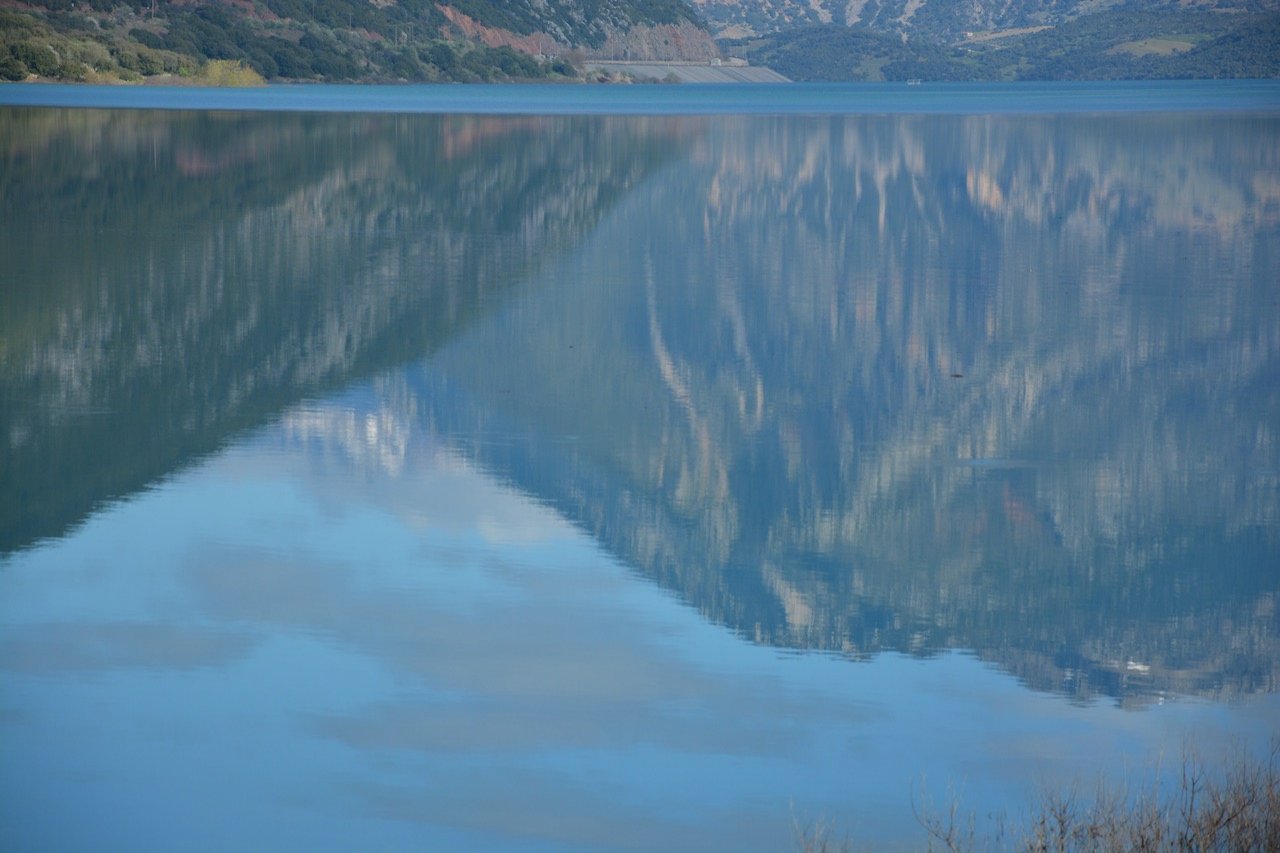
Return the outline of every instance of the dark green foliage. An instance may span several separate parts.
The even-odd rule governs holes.
[[[435,5],[424,0],[413,0],[382,6],[358,0],[267,0],[266,6],[279,17],[302,23],[310,23],[333,29],[361,29],[394,40],[409,36],[421,37],[437,33],[444,20],[443,15]]]
[[[161,59],[153,53],[143,51],[136,54],[136,64],[132,67],[140,74],[149,76],[164,73],[167,69]]]
[[[552,75],[575,76],[576,70],[565,60],[544,61],[507,47],[490,48],[482,46],[458,51],[459,45],[437,43],[425,51],[423,57],[433,75],[440,78],[468,82],[504,82],[536,79]]]
[[[890,61],[883,66],[882,73],[885,80],[892,81],[928,80],[935,81],[969,81],[982,78],[981,71],[973,65],[953,56],[947,56],[940,52],[932,55],[923,51],[911,56]]]
[[[494,49],[487,48],[474,51],[470,55],[476,56],[478,62],[490,66],[499,74],[511,79],[531,78],[540,75],[541,68],[537,60],[525,54],[519,53],[507,47],[501,47]]]
[[[383,55],[382,65],[394,78],[413,81],[425,79],[425,71],[413,48],[406,48],[399,51],[386,51]]]
[[[314,66],[318,77],[329,80],[342,80],[355,81],[365,76],[364,69],[360,63],[349,57],[331,54],[317,56]],[[388,75],[385,68],[379,68],[376,75],[380,79],[385,79]]]
[[[458,58],[456,52],[447,43],[437,42],[427,49],[425,55],[426,61],[433,65],[447,77],[451,77],[456,71],[458,67]]]
[[[264,41],[260,48],[251,58],[255,68],[266,77],[280,77],[288,79],[306,79],[316,75],[311,63],[309,54],[299,46],[280,37],[272,36]],[[275,73],[268,74],[267,69],[272,69]]]
[[[0,80],[13,81],[17,81],[25,79],[29,72],[24,63],[11,55],[0,55]]]
[[[1178,59],[1179,76],[1190,77],[1215,78],[1271,77],[1280,76],[1280,15],[1272,15],[1259,19],[1255,25],[1243,26],[1213,40],[1200,44]]]
[[[6,39],[22,37],[38,30],[39,26],[31,17],[6,10],[0,8],[0,32]]]
[[[134,28],[129,31],[129,37],[140,44],[155,49],[163,49],[165,40],[158,35],[150,31],[139,28]]]
[[[138,28],[126,33],[123,26],[113,27],[108,19],[99,19],[79,9],[74,13],[50,11],[47,21],[34,15],[0,10],[0,61],[6,79],[22,79],[29,71],[51,79],[84,80],[92,73],[105,75],[106,79],[138,80],[144,75],[195,71],[200,60],[162,49],[164,41],[152,32]],[[73,27],[67,22],[79,22]]]
[[[98,28],[93,19],[84,15],[67,12],[51,11],[48,16],[49,23],[56,29],[63,31],[73,31],[96,32]]]
[[[1240,77],[1272,77],[1280,73],[1280,16],[1273,14],[1249,15],[1228,15],[1190,10],[1120,10],[1088,16],[1013,41],[1007,46],[976,53],[986,66],[996,65],[1002,76],[1015,76],[1022,79],[1078,79]],[[1133,55],[1122,46],[1155,38],[1181,41],[1195,45],[1188,51],[1163,55]]]
[[[355,81],[500,80],[538,79],[550,75],[577,77],[577,71],[565,60],[546,61],[506,48],[491,48],[475,42],[459,40],[434,0],[405,0],[385,5],[359,0],[261,0],[271,19],[246,14],[246,6],[209,2],[178,4],[165,0],[90,0],[73,5],[71,0],[48,0],[28,12],[0,11],[0,73],[7,79],[24,79],[29,72],[48,78],[83,79],[90,69],[129,80],[164,73],[192,73],[208,60],[242,61],[267,79]],[[572,34],[603,44],[605,15],[612,26],[692,18],[682,0],[645,0],[630,6],[626,0],[555,0],[546,6],[491,0],[464,0],[458,5],[479,20],[521,32],[553,32],[548,45],[573,43]]]
[[[33,73],[45,77],[50,77],[56,75],[61,65],[58,57],[49,46],[37,42],[24,41],[12,46],[9,51],[11,55]]]

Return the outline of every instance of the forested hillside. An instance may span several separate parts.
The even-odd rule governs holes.
[[[934,35],[948,31],[934,27],[907,37],[897,29],[831,24],[801,27],[765,36],[725,41],[726,50],[772,68],[794,80],[1030,80],[1252,78],[1280,76],[1280,12],[1263,10],[1226,12],[1168,4],[1137,3],[1047,24],[984,32],[964,31],[956,41],[942,41]]]
[[[901,38],[953,43],[975,35],[1046,26],[1055,26],[1077,18],[1114,10],[1149,11],[1155,9],[1212,11],[1228,15],[1280,10],[1280,0],[692,0],[718,38],[729,38],[766,35],[814,25],[833,24],[893,34]]]
[[[681,0],[458,0],[446,6],[430,0],[198,0],[51,0],[0,9],[0,79],[13,80],[35,78],[108,82],[171,75],[181,78],[232,79],[463,81],[507,80],[578,76],[573,60],[594,54],[620,54],[647,59],[706,59],[717,51],[692,9]]]
[[[1280,77],[1280,0],[1204,0],[1195,4],[1171,0],[1029,0],[949,2],[938,0],[857,0],[839,5],[829,0],[691,0],[580,0],[366,0],[45,0],[30,4],[0,1],[0,80],[45,79],[108,82],[169,78],[214,84],[243,84],[276,79],[309,81],[494,81],[581,77],[584,58],[626,58],[632,60],[713,59],[723,52],[775,70],[794,80],[1033,80]],[[718,48],[700,15],[721,39]]]

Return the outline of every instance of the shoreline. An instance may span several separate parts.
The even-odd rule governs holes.
[[[113,85],[72,83],[12,84],[0,86],[0,106],[138,109],[521,115],[967,115],[1144,114],[1181,112],[1280,114],[1280,80],[1219,80],[1215,81],[1152,81],[960,83],[755,83],[664,85],[533,83],[336,84],[318,83],[275,83],[245,88],[189,85]]]

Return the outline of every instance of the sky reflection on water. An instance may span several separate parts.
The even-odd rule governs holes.
[[[6,311],[0,313],[0,842],[17,849],[175,848],[788,849],[794,821],[827,820],[873,847],[921,844],[911,800],[1017,814],[1036,785],[1174,774],[1187,742],[1214,757],[1262,750],[1277,730],[1280,318],[1273,277],[1280,240],[1280,135],[1274,115],[527,118],[8,110],[0,122],[6,189],[0,242]]]
[[[868,842],[916,838],[907,802],[922,791],[941,803],[952,786],[970,803],[1019,802],[1028,782],[1088,778],[1100,767],[1140,775],[1192,733],[1203,749],[1260,742],[1278,705],[1271,695],[1231,708],[1185,700],[1131,714],[1107,702],[1078,706],[1035,691],[959,652],[923,660],[888,654],[858,665],[834,656],[792,656],[739,640],[629,570],[556,513],[463,462],[445,446],[427,447],[401,475],[308,445],[289,422],[360,415],[337,402],[298,411],[207,463],[93,518],[73,539],[10,558],[5,567],[5,726],[24,735],[6,739],[4,834],[18,845],[80,849],[120,843],[217,849],[232,847],[607,846],[629,849],[786,848],[795,817],[831,817]],[[77,821],[34,822],[31,814],[77,813]]]
[[[255,88],[99,86],[75,84],[0,87],[0,104],[52,107],[92,106],[122,109],[308,111],[348,113],[414,113],[463,115],[804,115],[1125,113],[1200,110],[1214,112],[1275,111],[1280,104],[1280,86],[1273,80],[1217,81],[1155,80],[1147,81],[975,83],[855,83],[644,85],[486,84],[419,84],[370,86],[359,84],[282,84]]]

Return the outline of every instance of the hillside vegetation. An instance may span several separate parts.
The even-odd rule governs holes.
[[[829,24],[861,28],[909,39],[951,44],[979,34],[1058,25],[1082,17],[1115,10],[1193,9],[1231,15],[1235,14],[1280,11],[1280,0],[963,0],[757,0],[693,0],[717,37],[730,38],[765,35],[811,26]]]
[[[803,27],[762,37],[724,42],[729,52],[770,67],[794,80],[1018,80],[1251,78],[1280,76],[1280,12],[1259,12],[1231,14],[1173,6],[1161,8],[1117,8],[1083,16],[1057,24],[986,33],[968,33],[960,41],[948,44],[923,35],[906,39],[897,33],[835,24]]]
[[[0,10],[0,78],[112,82],[170,78],[213,85],[243,85],[266,80],[329,81],[494,81],[580,78],[584,58],[627,58],[632,60],[713,59],[722,51],[771,68],[794,80],[1035,80],[1280,77],[1280,9],[1273,0],[1207,0],[1198,4],[1024,0],[1005,2],[940,3],[935,0],[861,0],[838,6],[819,0],[800,5],[789,0],[697,0],[697,11],[683,0],[453,0],[447,5],[426,0],[46,0]],[[699,14],[724,37],[717,48]]]
[[[691,9],[680,0],[461,0],[446,6],[429,0],[311,0],[262,0],[186,2],[167,0],[50,0],[0,11],[0,80],[22,80],[32,78],[98,82],[131,81],[162,75],[196,79],[211,61],[233,62],[256,78],[329,81],[494,81],[578,76],[573,60],[595,53],[621,52],[652,59],[707,58],[717,51]]]

